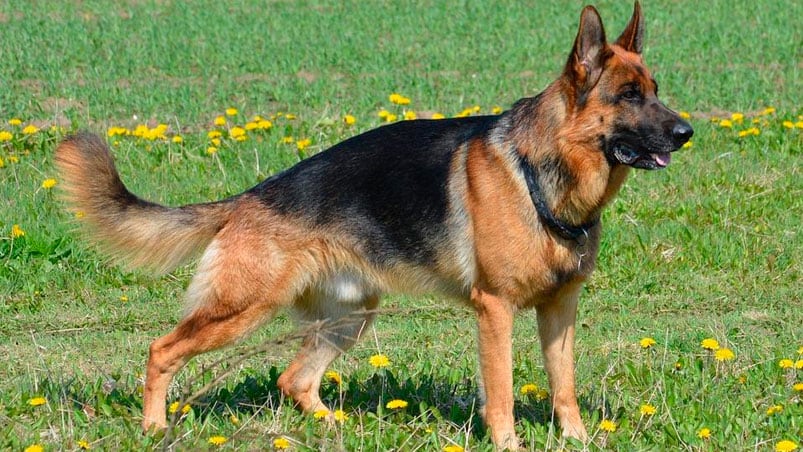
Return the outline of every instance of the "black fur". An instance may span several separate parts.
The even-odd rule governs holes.
[[[262,182],[251,190],[269,207],[281,213],[298,217],[315,225],[340,227],[357,238],[366,248],[365,253],[376,265],[389,264],[401,260],[416,264],[430,264],[434,261],[436,248],[446,235],[445,222],[449,201],[447,193],[448,176],[454,153],[471,138],[485,134],[497,120],[495,115],[451,119],[403,121],[372,130],[344,141]]]

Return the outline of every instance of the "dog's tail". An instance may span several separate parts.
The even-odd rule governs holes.
[[[226,223],[233,208],[231,200],[172,208],[145,201],[130,192],[121,181],[108,146],[99,136],[83,132],[68,137],[58,146],[55,156],[55,162],[60,172],[62,186],[65,197],[78,219],[86,228],[87,235],[114,259],[133,267],[142,267],[158,273],[169,272],[194,254],[207,246],[214,236]]]

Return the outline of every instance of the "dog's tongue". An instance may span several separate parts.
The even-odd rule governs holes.
[[[659,166],[664,167],[668,166],[671,160],[671,155],[668,153],[654,153],[656,154],[652,154],[652,156],[655,161]]]

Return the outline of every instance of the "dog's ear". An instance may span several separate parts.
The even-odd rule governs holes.
[[[578,100],[583,99],[588,90],[594,86],[598,80],[610,52],[607,46],[603,25],[599,14],[593,6],[586,6],[581,13],[579,29],[566,68],[565,73],[573,83],[574,87],[579,90]]]
[[[614,44],[618,45],[628,51],[640,54],[642,53],[643,36],[644,32],[643,17],[642,11],[639,3],[637,0],[634,5],[634,9],[633,14],[628,24],[625,29]]]

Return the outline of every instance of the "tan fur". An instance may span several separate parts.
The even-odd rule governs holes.
[[[63,195],[91,239],[119,261],[132,267],[145,267],[157,273],[167,273],[199,251],[205,248],[214,235],[227,220],[231,206],[227,203],[189,206],[175,209],[154,205],[147,206],[134,204],[121,207],[118,198],[130,194],[120,180],[107,145],[97,137],[87,134],[79,134],[64,140],[56,150],[55,162],[61,176]]]

